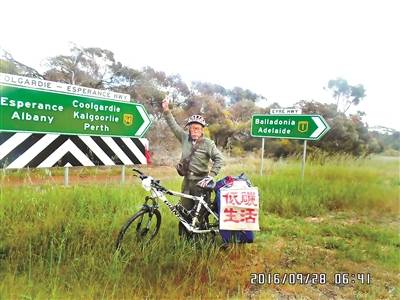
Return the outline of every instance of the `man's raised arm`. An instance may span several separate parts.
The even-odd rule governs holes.
[[[166,96],[162,102],[163,113],[166,120],[169,126],[178,140],[181,141],[185,136],[185,132],[182,127],[178,125],[170,110],[169,109],[169,98],[167,97]]]

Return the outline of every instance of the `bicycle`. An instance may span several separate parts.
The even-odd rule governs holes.
[[[158,234],[161,223],[161,214],[159,209],[158,200],[162,201],[184,226],[189,234],[204,234],[211,233],[215,238],[215,234],[219,232],[219,219],[217,215],[205,200],[205,196],[194,196],[170,190],[164,187],[160,184],[160,180],[156,180],[137,169],[132,169],[139,175],[134,175],[140,178],[143,188],[151,193],[151,196],[146,196],[142,208],[131,217],[122,227],[118,235],[115,246],[117,251],[122,248],[122,243],[134,242],[143,244],[147,244]],[[182,205],[178,204],[174,205],[168,201],[166,195],[191,199],[196,203],[191,210],[186,210]],[[126,234],[134,229],[133,240],[127,241]],[[206,194],[213,189],[213,183],[211,183],[204,189]],[[209,219],[211,216],[212,222]]]

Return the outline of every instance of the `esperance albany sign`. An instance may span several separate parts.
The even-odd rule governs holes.
[[[151,123],[147,113],[142,105],[129,102],[129,95],[103,90],[94,89],[26,77],[0,73],[0,131],[72,134],[99,136],[140,137],[144,135]]]

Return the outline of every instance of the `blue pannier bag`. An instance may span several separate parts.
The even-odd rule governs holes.
[[[243,230],[239,231],[233,230],[218,230],[221,236],[224,243],[252,243],[254,240],[254,231],[247,231]],[[234,181],[245,181],[248,187],[252,186],[250,181],[245,177],[243,173],[236,177],[228,176],[218,181],[215,186],[216,198],[215,202],[216,206],[216,210],[221,219],[220,207],[221,209],[220,200],[221,202],[220,191],[221,188],[227,188],[233,185]]]

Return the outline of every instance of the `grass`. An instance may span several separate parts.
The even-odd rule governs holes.
[[[243,170],[259,189],[261,202],[260,232],[256,234],[256,243],[246,245],[235,245],[226,250],[207,244],[199,246],[180,240],[177,236],[177,222],[162,205],[162,224],[159,235],[150,247],[138,247],[121,256],[113,254],[113,245],[118,231],[127,218],[140,208],[145,193],[131,177],[131,171],[127,170],[127,184],[120,184],[116,181],[84,182],[65,187],[50,180],[44,170],[30,170],[28,176],[23,172],[4,172],[1,178],[0,217],[0,299],[129,299],[158,298],[183,299],[189,297],[211,299],[220,298],[259,299],[288,297],[315,298],[399,298],[400,245],[399,228],[399,160],[378,158],[355,160],[346,156],[308,162],[303,182],[300,177],[302,164],[297,160],[265,161],[264,177],[259,175],[259,158],[250,158],[228,161],[223,174],[239,175]],[[294,273],[326,273],[327,283],[314,285],[265,284],[255,285],[250,284],[251,273]],[[345,286],[334,284],[334,277],[338,272],[359,273],[371,273],[371,285],[356,283]],[[176,177],[173,169],[164,167],[145,170],[169,187],[178,191],[181,179]],[[91,169],[71,170],[70,174],[79,178],[86,177],[119,176],[119,169]],[[28,178],[34,182],[39,178],[43,184],[30,185]],[[17,185],[18,180],[25,184]]]

